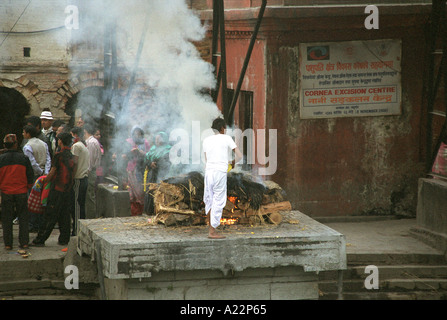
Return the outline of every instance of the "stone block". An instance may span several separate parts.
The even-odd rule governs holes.
[[[254,227],[241,225],[236,229],[225,230],[226,239],[220,240],[207,239],[207,226],[190,227],[182,229],[150,224],[145,216],[81,220],[78,245],[79,253],[94,256],[97,249],[101,248],[103,270],[108,288],[115,288],[111,295],[120,299],[180,299],[203,300],[224,299],[229,300],[250,299],[318,299],[318,291],[316,271],[335,270],[346,270],[345,240],[343,235],[297,211],[293,211],[288,218],[306,224],[305,230],[286,219],[279,225]]]
[[[270,284],[264,283],[266,284],[252,284],[244,285],[232,284],[224,286],[222,285],[210,285],[203,287],[192,287],[187,289],[185,293],[185,299],[188,300],[270,300]]]
[[[420,240],[435,248],[445,252],[447,248],[447,182],[439,179],[435,179],[419,178],[417,213],[417,226],[411,230],[411,234]]]
[[[447,234],[447,182],[439,179],[433,179],[421,178],[419,181],[417,215],[417,222],[420,226],[439,233]]]
[[[111,218],[116,217],[125,217],[131,215],[130,206],[130,201],[129,192],[126,190],[114,190],[112,186],[107,185],[103,184],[99,184],[97,191],[97,213],[99,217]]]

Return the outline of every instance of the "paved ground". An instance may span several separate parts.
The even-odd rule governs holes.
[[[46,247],[31,247],[27,250],[26,250],[29,256],[24,259],[22,255],[18,254],[18,250],[20,250],[18,247],[18,226],[14,226],[14,238],[13,249],[9,251],[5,250],[4,246],[3,235],[3,230],[0,225],[0,232],[1,236],[0,241],[0,262],[4,261],[19,260],[28,259],[32,260],[51,259],[61,258],[65,256],[66,252],[62,251],[65,247],[57,244],[59,233],[58,229],[53,230],[52,234],[46,242]],[[35,237],[37,233],[30,233],[30,243]]]
[[[354,253],[431,253],[435,254],[440,252],[411,236],[409,231],[413,227],[417,227],[416,219],[394,219],[392,220],[373,221],[363,222],[326,222],[325,224],[331,228],[345,235],[347,244],[347,254]]]
[[[321,222],[333,229],[345,235],[347,246],[347,253],[431,253],[435,254],[440,252],[430,247],[419,240],[412,237],[409,232],[412,227],[416,226],[416,219],[385,219],[387,220],[371,221],[343,222],[329,222],[322,220]],[[27,251],[31,254],[27,259],[43,259],[63,257],[66,253],[62,251],[64,247],[57,244],[57,239],[60,231],[56,228],[47,242],[45,247],[32,247]],[[9,251],[5,250],[2,236],[0,238],[0,261],[15,260],[26,259],[17,253],[17,243],[18,227],[14,226],[14,245],[13,250]],[[37,235],[31,232],[30,237],[30,241]],[[204,226],[204,234],[206,234],[206,227]],[[2,230],[0,226],[0,233],[2,234]]]

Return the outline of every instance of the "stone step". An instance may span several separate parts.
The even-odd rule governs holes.
[[[404,291],[441,291],[447,293],[447,279],[418,278],[419,279],[395,279],[379,280],[379,289],[366,289],[364,285],[364,280],[360,279],[343,281],[343,293],[364,292],[381,292]],[[319,290],[324,293],[338,293],[338,285],[336,281],[324,280],[326,281],[319,281]]]
[[[390,279],[401,279],[424,278],[447,278],[447,265],[377,265],[380,280]],[[356,266],[354,267],[348,267],[348,269],[343,271],[343,279],[347,280],[350,279],[365,279],[371,272],[365,273],[366,266]],[[319,280],[334,280],[338,279],[338,275],[337,271],[327,271],[319,273]]]
[[[413,253],[409,254],[391,253],[387,254],[383,253],[356,253],[354,254],[347,254],[347,260],[348,266],[371,265],[408,265],[412,264],[431,265],[447,265],[447,260],[443,254],[435,254]]]
[[[358,292],[350,293],[352,292],[343,293],[340,299],[343,300],[447,300],[447,292],[420,291],[414,291],[410,292]],[[328,293],[322,294],[319,298],[319,300],[335,300],[339,299],[338,294],[334,293]]]
[[[2,300],[36,300],[40,301],[45,300],[96,300],[96,298],[88,297],[90,296],[76,295],[21,295],[23,296],[17,295],[19,296],[2,297]]]
[[[52,259],[34,259],[30,257],[26,259],[22,258],[19,260],[2,261],[0,271],[0,282],[18,280],[35,279],[39,280],[44,278],[53,279],[63,279],[64,277],[63,259],[56,258]]]
[[[9,281],[0,282],[0,299],[17,299],[17,297],[53,296],[58,297],[66,296],[68,298],[72,297],[91,299],[97,296],[97,285],[79,283],[79,289],[73,289],[69,290],[65,288],[65,284],[63,280],[57,280],[45,279],[39,280],[29,279],[31,280]]]

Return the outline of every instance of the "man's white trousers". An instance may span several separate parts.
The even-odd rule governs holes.
[[[205,171],[204,186],[204,195],[205,211],[207,215],[210,211],[210,223],[213,228],[217,228],[220,224],[223,208],[225,207],[227,199],[227,173],[213,170],[208,170],[210,171]]]

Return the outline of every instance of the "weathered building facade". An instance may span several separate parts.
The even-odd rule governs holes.
[[[277,129],[277,169],[275,174],[268,177],[284,187],[294,207],[312,216],[393,214],[414,215],[417,201],[417,181],[425,172],[426,101],[424,97],[427,49],[427,25],[430,17],[431,1],[406,1],[395,5],[382,0],[374,3],[378,11],[378,29],[370,29],[364,24],[371,13],[365,10],[369,2],[361,1],[268,1],[259,33],[241,90],[252,94],[253,128]],[[262,1],[225,1],[226,50],[228,87],[233,90],[237,82]],[[333,98],[320,89],[366,89],[373,93],[386,87],[386,74],[379,71],[390,71],[397,77],[392,81],[397,91],[391,100],[376,104],[376,110],[361,102],[357,96],[350,97],[355,103],[332,103],[334,110],[327,109],[320,100]],[[377,55],[366,54],[360,49],[381,40],[383,49],[393,51],[389,46],[397,45],[397,52],[388,64]],[[312,64],[303,49],[313,46],[333,49],[331,60],[316,60],[314,66],[323,68],[311,70]],[[368,75],[355,71],[355,63],[365,61],[372,66],[382,63],[383,69],[373,68]],[[309,73],[315,79],[327,80],[332,74],[326,69],[328,61],[336,65],[329,82],[309,81]],[[368,114],[354,114],[346,110],[350,106]],[[396,102],[394,112],[388,109],[387,102]],[[337,45],[344,45],[346,52],[337,51]],[[238,123],[238,112],[236,107],[235,122]],[[349,55],[354,55],[359,55],[350,61]],[[380,98],[371,96],[369,102]],[[209,19],[210,11],[203,19]],[[355,83],[357,76],[362,82]],[[308,108],[310,103],[314,103],[313,108]],[[305,114],[306,109],[313,112]]]
[[[429,21],[431,0],[407,1],[391,5],[384,1],[376,1],[379,23],[378,29],[368,29],[364,24],[369,14],[365,12],[367,1],[325,1],[269,0],[267,5],[244,79],[234,115],[235,124],[242,129],[268,129],[276,131],[276,160],[272,156],[266,166],[275,165],[277,170],[263,178],[273,180],[284,188],[294,208],[312,216],[391,214],[414,215],[417,201],[417,179],[425,174],[426,118],[424,93],[427,47],[426,25]],[[0,7],[0,81],[1,135],[14,131],[21,137],[21,125],[25,116],[31,114],[38,115],[44,108],[49,108],[57,119],[71,120],[75,115],[74,103],[81,91],[98,92],[108,85],[105,70],[104,30],[83,32],[82,41],[72,41],[77,37],[76,30],[67,30],[66,19],[73,12],[66,12],[67,3],[55,0],[32,2],[15,0],[1,2]],[[397,47],[397,53],[392,58],[394,75],[389,77],[390,82],[364,85],[344,84],[327,86],[306,76],[305,69],[312,64],[303,55],[304,49],[315,44],[320,47],[332,49],[332,59],[349,56],[349,52],[341,52],[335,45],[351,43],[351,50],[358,50],[362,43],[371,44],[375,41],[383,41],[385,52],[388,44]],[[227,89],[235,90],[262,0],[233,1],[227,0],[225,4],[225,24],[227,79]],[[370,88],[378,86],[396,89],[391,98],[391,109],[382,112],[377,102],[369,115],[338,114],[338,108],[330,111],[305,95],[308,89]],[[213,0],[187,1],[187,5],[199,11],[202,21],[211,29]],[[119,34],[121,51],[137,52],[142,20],[135,34]],[[126,90],[132,69],[119,61],[117,65],[120,75],[116,88]],[[206,40],[200,43],[201,53],[210,61],[211,30]],[[136,100],[143,104],[147,86],[140,81]],[[303,113],[312,101],[317,104],[314,113]],[[315,69],[315,77],[328,75],[328,71]],[[388,72],[391,65],[384,63],[377,71]],[[344,75],[359,76],[359,71],[345,70]],[[373,81],[387,76],[367,77],[363,80]],[[366,58],[369,63],[384,62],[379,59]],[[344,98],[360,99],[356,94]],[[263,142],[266,148],[269,153],[269,142]],[[257,167],[262,158],[256,155]],[[325,67],[330,60],[322,60]]]

